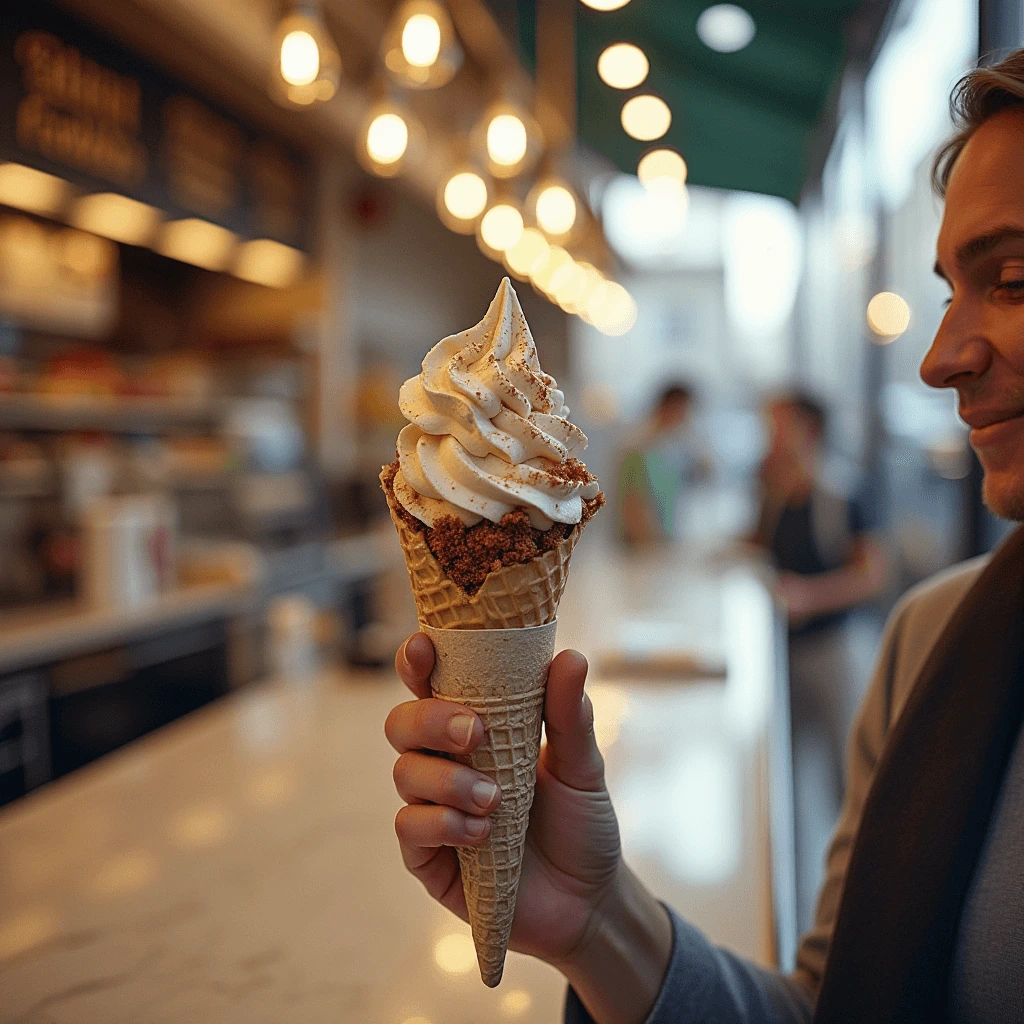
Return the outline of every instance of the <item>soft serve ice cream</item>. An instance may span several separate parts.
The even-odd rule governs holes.
[[[536,347],[513,286],[504,278],[484,319],[471,329],[443,339],[424,357],[421,374],[405,382],[399,394],[400,409],[409,423],[399,434],[396,460],[384,481],[407,516],[437,539],[429,546],[450,548],[460,539],[467,552],[478,552],[483,573],[494,567],[496,550],[498,567],[531,554],[524,534],[544,534],[531,537],[537,553],[564,537],[569,529],[586,522],[603,502],[597,480],[577,458],[587,446],[587,437],[569,419],[569,410],[555,380],[540,368]],[[500,536],[502,530],[510,535],[503,551]]]

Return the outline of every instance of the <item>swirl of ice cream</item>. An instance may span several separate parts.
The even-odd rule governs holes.
[[[582,519],[583,501],[597,495],[599,483],[574,460],[587,446],[587,437],[568,420],[569,412],[555,380],[540,369],[536,347],[512,283],[505,277],[483,320],[471,329],[443,339],[424,357],[421,374],[405,382],[398,397],[402,413],[410,422],[398,435],[399,470],[394,479],[394,495],[408,512],[430,527],[443,515],[454,515],[468,527],[484,519],[496,522],[515,507],[526,507],[535,528],[548,529],[555,522],[575,525]]]

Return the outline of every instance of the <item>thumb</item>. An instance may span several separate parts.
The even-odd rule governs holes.
[[[577,790],[596,791],[604,789],[604,763],[595,739],[593,705],[584,690],[588,666],[586,658],[577,651],[565,650],[558,654],[549,667],[545,707],[545,729],[547,741],[544,763],[548,771],[563,784]]]

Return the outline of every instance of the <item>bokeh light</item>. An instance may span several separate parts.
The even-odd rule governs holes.
[[[533,267],[530,274],[531,280],[536,287],[543,292],[548,292],[551,280],[556,271],[564,264],[571,261],[569,253],[564,249],[558,246],[551,246],[548,252],[547,258]]]
[[[137,246],[145,245],[151,240],[162,219],[162,214],[155,207],[115,193],[99,193],[82,197],[73,206],[70,218],[71,223],[82,229],[115,241]]]
[[[536,200],[536,213],[537,221],[541,228],[550,235],[556,236],[563,235],[571,230],[576,220],[577,208],[575,199],[568,189],[561,185],[553,184],[542,189]]]
[[[635,301],[623,286],[613,281],[607,281],[593,291],[587,302],[585,313],[586,319],[602,333],[609,336],[617,336],[627,333],[635,324],[638,312]]]
[[[583,296],[587,283],[587,275],[585,269],[572,259],[560,266],[552,275],[549,284],[549,292],[563,310],[570,313],[575,311],[575,303]]]
[[[528,278],[535,268],[539,268],[547,258],[550,247],[543,233],[535,228],[528,228],[523,231],[520,240],[505,252],[505,262],[509,269],[520,278]]]
[[[523,989],[513,989],[504,994],[501,1001],[501,1011],[504,1016],[511,1018],[519,1017],[525,1014],[530,1010],[533,1001],[529,992]]]
[[[383,165],[396,164],[404,155],[408,146],[409,132],[407,123],[399,114],[391,112],[377,115],[370,123],[366,135],[366,149],[372,160]]]
[[[522,215],[516,207],[506,202],[499,202],[492,206],[483,216],[480,226],[480,232],[483,242],[493,251],[503,253],[515,246],[520,240],[524,231]]]
[[[649,188],[658,187],[666,184],[684,186],[687,176],[687,165],[681,155],[673,150],[662,148],[647,152],[638,163],[637,174],[642,183]]]
[[[867,305],[867,322],[870,329],[883,340],[890,341],[904,333],[909,326],[911,315],[909,304],[900,296],[892,292],[882,292],[875,295]]]
[[[281,43],[280,56],[280,67],[281,75],[288,84],[296,86],[307,86],[316,80],[320,69],[320,57],[319,48],[315,39],[307,30],[294,30],[287,33]]]
[[[451,974],[463,974],[468,973],[476,968],[477,960],[476,951],[471,936],[464,933],[451,933],[444,936],[435,943],[434,950],[434,962],[443,972]]]
[[[617,89],[631,89],[641,84],[647,77],[649,70],[649,62],[643,51],[637,46],[627,43],[616,43],[606,48],[599,57],[597,67],[600,78],[608,85]]]
[[[237,242],[236,236],[230,231],[220,226],[198,218],[188,218],[164,224],[156,246],[157,251],[168,257],[206,269],[217,271],[224,270],[229,264]]]
[[[460,220],[473,221],[485,210],[488,198],[487,185],[481,176],[471,171],[464,171],[453,174],[445,184],[443,192],[443,202],[450,215]]]
[[[641,141],[653,141],[665,135],[671,124],[672,117],[670,109],[662,99],[653,95],[647,94],[633,97],[624,104],[621,114],[621,122],[624,129],[631,137]]]
[[[271,74],[271,93],[278,100],[287,105],[305,106],[330,99],[335,93],[340,82],[341,63],[339,54],[330,34],[315,10],[297,10],[281,19],[275,31],[275,44],[278,58]]]
[[[585,5],[595,10],[604,12],[617,10],[623,7],[631,1],[629,0],[581,0]]]
[[[437,61],[441,46],[441,29],[436,19],[429,14],[419,13],[411,16],[406,22],[402,30],[401,47],[406,60],[413,66],[423,68],[429,67]]]
[[[494,116],[487,125],[486,138],[488,154],[493,162],[504,167],[512,167],[520,163],[526,155],[528,144],[528,137],[525,123],[515,114],[505,113]]]
[[[752,17],[745,9],[734,4],[725,3],[711,6],[700,15],[697,24],[697,32],[702,41],[710,48],[718,52],[729,53],[744,49],[753,39],[756,32],[756,26]]]
[[[233,274],[244,280],[269,287],[283,288],[294,284],[302,272],[304,264],[304,256],[300,251],[271,239],[258,239],[241,244],[239,248]]]
[[[61,178],[17,163],[2,163],[0,167],[0,204],[9,206],[45,216],[52,216],[60,211],[67,199],[70,190],[67,182]]]

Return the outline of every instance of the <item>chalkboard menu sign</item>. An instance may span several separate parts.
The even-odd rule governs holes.
[[[173,218],[198,215],[249,238],[266,237],[303,249],[307,234],[308,165],[301,154],[249,126],[161,72],[114,41],[41,0],[35,0],[18,11],[6,10],[0,22],[0,160],[16,161],[61,176],[87,192],[114,191],[155,206]]]

